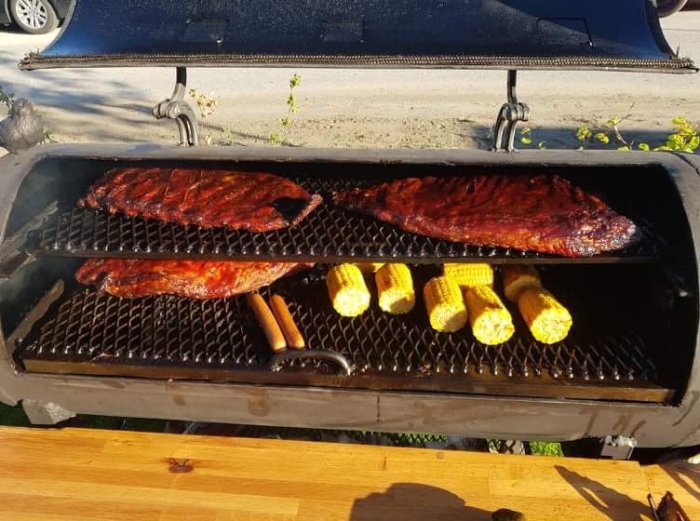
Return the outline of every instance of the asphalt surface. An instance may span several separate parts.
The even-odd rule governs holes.
[[[505,96],[505,73],[500,71],[365,70],[279,69],[228,69],[191,69],[189,84],[210,93],[220,102],[214,115],[207,120],[207,127],[217,132],[222,127],[233,128],[238,141],[245,142],[245,135],[264,135],[284,113],[288,79],[294,71],[304,78],[297,92],[300,109],[295,137],[298,144],[350,146],[368,135],[380,146],[468,145],[469,138],[443,139],[445,133],[470,132],[467,127],[489,128]],[[150,114],[151,106],[171,94],[174,70],[153,68],[127,69],[85,69],[20,72],[15,65],[26,52],[43,48],[57,35],[32,36],[0,28],[0,86],[18,96],[29,97],[40,106],[53,133],[63,141],[109,141],[172,140],[174,125],[155,121]],[[547,129],[569,129],[583,122],[593,122],[625,114],[633,104],[630,128],[661,133],[676,113],[700,120],[700,75],[676,75],[602,72],[553,72],[522,72],[519,79],[519,96],[532,106],[532,127]],[[671,46],[700,63],[700,12],[684,12],[662,21]],[[397,142],[388,136],[404,132]],[[438,127],[432,131],[425,122],[433,122]]]

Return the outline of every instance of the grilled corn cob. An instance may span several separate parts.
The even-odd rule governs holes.
[[[385,263],[377,262],[363,262],[359,263],[354,263],[354,265],[358,267],[363,274],[376,273],[381,267],[385,265]]]
[[[435,277],[426,284],[423,290],[426,307],[431,326],[436,330],[442,332],[454,332],[464,327],[467,321],[467,310],[464,304],[461,292],[458,285],[452,280],[446,277]]]
[[[523,290],[529,287],[541,287],[541,279],[536,269],[530,266],[517,265],[503,267],[503,280],[504,292],[508,300],[517,303],[519,296]]]
[[[395,263],[388,263],[381,267],[375,274],[375,279],[378,290],[379,307],[386,312],[393,314],[402,314],[407,313],[412,310],[415,304],[415,295],[411,273],[409,268],[405,264]]]
[[[326,280],[328,293],[334,308],[340,315],[348,317],[354,317],[359,315],[368,309],[371,297],[359,268],[351,264],[343,264],[331,268],[328,272]]]
[[[479,286],[465,290],[465,298],[470,322],[474,336],[480,342],[487,345],[495,345],[503,343],[510,339],[514,332],[512,316],[494,290],[488,286]]]
[[[540,287],[529,286],[522,291],[518,300],[518,306],[523,317],[534,338],[540,342],[550,344],[562,341],[567,335],[572,325],[572,318],[568,310],[548,291]]]
[[[490,264],[483,263],[446,263],[443,267],[443,275],[455,281],[462,290],[479,286],[493,286],[494,278],[494,271]]]

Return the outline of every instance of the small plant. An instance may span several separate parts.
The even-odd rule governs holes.
[[[529,444],[532,454],[539,455],[547,456],[560,457],[564,456],[564,454],[560,443],[554,442],[531,441]]]
[[[677,116],[672,121],[675,132],[669,135],[665,144],[655,148],[655,150],[666,151],[676,151],[690,153],[695,153],[700,146],[700,126],[693,123],[681,116]]]
[[[218,104],[218,100],[214,96],[213,92],[207,94],[196,88],[191,88],[188,92],[189,96],[192,97],[196,104],[201,119],[206,120],[208,116],[213,114]]]
[[[576,137],[580,144],[579,149],[584,149],[589,145],[596,144],[615,147],[620,151],[630,151],[636,149],[642,151],[668,151],[694,153],[700,148],[700,126],[681,116],[675,117],[672,121],[674,131],[668,135],[664,144],[653,147],[648,142],[635,142],[626,138],[620,129],[621,123],[631,117],[632,105],[628,114],[624,117],[614,116],[608,119],[605,125],[598,129],[593,130],[583,125],[577,130]]]
[[[5,104],[9,112],[10,108],[11,109],[14,103],[14,93],[6,93],[3,89],[1,85],[0,88],[0,104]]]
[[[279,132],[270,132],[269,139],[271,143],[278,146],[283,144],[286,140],[287,133],[294,123],[294,117],[298,112],[299,109],[297,103],[295,93],[295,89],[301,85],[301,76],[295,73],[294,73],[289,81],[290,92],[286,102],[287,108],[287,114],[279,120],[281,128]]]
[[[192,97],[196,104],[199,116],[202,120],[205,120],[214,113],[218,103],[218,99],[214,97],[214,92],[207,94],[196,88],[191,88],[188,92],[189,96]],[[213,137],[210,133],[203,136],[205,144],[209,146],[213,145]]]
[[[519,131],[520,137],[519,142],[528,147],[533,145],[534,141],[534,134],[532,129],[528,127],[522,127]],[[536,145],[535,145],[537,149],[542,150],[547,149],[546,141],[538,141]]]

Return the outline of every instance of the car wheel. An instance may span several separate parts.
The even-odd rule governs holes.
[[[657,0],[657,10],[660,17],[666,17],[676,13],[682,9],[686,4],[688,0]]]
[[[59,21],[56,13],[53,7],[48,0],[10,0],[9,4],[11,13],[14,20],[17,25],[26,32],[33,34],[44,34],[52,31],[58,27]]]

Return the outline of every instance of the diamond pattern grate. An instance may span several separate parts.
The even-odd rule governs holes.
[[[505,248],[467,245],[418,236],[372,218],[338,208],[329,202],[331,193],[353,187],[385,181],[387,177],[358,179],[305,176],[289,176],[313,193],[321,193],[326,201],[297,226],[266,233],[201,228],[107,214],[89,209],[74,209],[61,213],[30,238],[30,252],[38,255],[158,257],[192,257],[242,259],[278,259],[282,257],[304,260],[317,260],[323,258],[325,263],[352,260],[388,259],[414,263],[434,263],[444,259],[462,261],[487,259],[492,262],[563,263],[586,263],[649,262],[658,258],[665,245],[661,235],[646,219],[627,213],[638,225],[642,232],[642,241],[626,250],[574,260],[556,256]]]
[[[460,390],[463,385],[489,381],[512,386],[506,390],[517,395],[519,384],[549,384],[562,388],[561,382],[592,387],[634,387],[655,384],[659,374],[650,354],[650,340],[634,320],[645,323],[633,309],[623,319],[605,320],[607,309],[596,315],[582,313],[589,303],[578,303],[564,292],[560,296],[578,319],[567,341],[549,347],[533,341],[522,322],[516,322],[516,335],[503,346],[489,347],[478,343],[467,329],[453,334],[438,334],[429,327],[421,299],[411,314],[396,317],[383,313],[375,306],[356,319],[341,318],[330,308],[323,278],[323,268],[318,268],[279,282],[262,294],[277,292],[284,295],[310,349],[333,350],[345,356],[356,368],[353,377],[337,377],[335,368],[316,360],[290,360],[279,374],[266,370],[272,354],[243,297],[204,301],[165,296],[128,300],[98,294],[89,288],[67,293],[30,336],[22,341],[18,352],[29,370],[36,361],[71,365],[70,371],[109,374],[129,374],[129,368],[139,367],[139,375],[275,383],[280,376],[289,384],[301,372],[305,376],[297,383],[356,387],[409,388],[419,384],[424,388]],[[430,268],[415,268],[416,288],[433,273]]]

